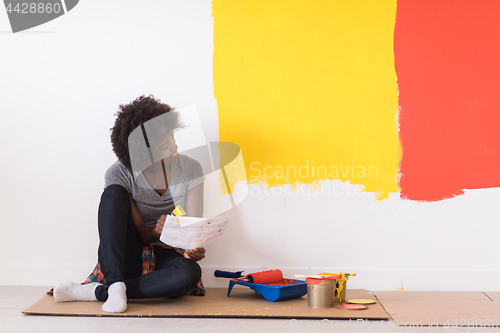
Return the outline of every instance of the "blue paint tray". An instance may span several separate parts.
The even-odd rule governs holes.
[[[304,281],[292,279],[283,279],[280,286],[279,283],[271,285],[267,284],[260,284],[254,283],[235,280],[236,279],[231,279],[229,283],[228,293],[227,296],[229,297],[234,285],[240,285],[249,287],[253,290],[260,294],[267,300],[272,302],[277,301],[288,299],[297,298],[304,296],[307,292],[307,285]]]

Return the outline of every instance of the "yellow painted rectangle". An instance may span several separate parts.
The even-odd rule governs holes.
[[[365,191],[376,192],[379,198],[387,197],[389,192],[398,192],[398,167],[401,156],[396,119],[398,110],[396,76],[394,65],[393,40],[397,0],[382,1],[240,0],[213,0],[214,34],[214,94],[218,103],[220,141],[232,141],[241,147],[249,182],[263,182],[270,186],[312,182],[323,179],[338,179],[365,186]]]

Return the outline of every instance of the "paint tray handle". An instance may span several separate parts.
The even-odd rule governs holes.
[[[237,281],[230,280],[229,283],[228,291],[227,296],[228,297],[229,297],[232,290]]]

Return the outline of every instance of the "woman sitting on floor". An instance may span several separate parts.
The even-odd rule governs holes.
[[[55,300],[59,302],[74,301],[104,301],[102,310],[108,312],[124,312],[127,307],[127,299],[170,297],[188,294],[204,295],[204,291],[200,281],[202,268],[195,262],[205,258],[205,248],[183,250],[171,247],[159,241],[166,217],[177,206],[184,208],[188,216],[201,217],[203,213],[203,186],[204,178],[201,166],[196,160],[177,153],[177,147],[173,132],[181,126],[177,112],[153,97],[141,96],[129,104],[121,105],[111,134],[112,148],[119,160],[107,170],[105,177],[105,189],[101,197],[98,214],[99,243],[97,267],[84,284],[68,282],[58,285],[54,290]]]

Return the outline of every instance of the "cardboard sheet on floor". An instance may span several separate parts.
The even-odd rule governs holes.
[[[481,292],[430,292],[408,291],[375,291],[373,292],[379,301],[398,326],[411,325],[416,326],[418,322],[423,326],[451,326],[466,327],[474,322],[474,326],[482,325],[489,322],[490,325],[496,322],[498,327],[500,324],[500,303],[493,301]]]
[[[35,304],[22,312],[26,314],[49,315],[96,316],[158,317],[229,317],[262,318],[300,318],[355,319],[363,318],[370,319],[389,319],[388,315],[378,303],[371,305],[365,310],[344,310],[335,308],[321,309],[308,308],[306,295],[301,298],[271,302],[267,301],[259,294],[248,288],[239,288],[235,287],[228,298],[226,288],[207,288],[206,296],[185,296],[169,299],[163,298],[139,300],[129,300],[127,312],[119,314],[106,313],[101,310],[102,302],[73,302],[57,303],[52,296],[46,295]],[[347,290],[347,298],[368,298],[375,299],[374,295],[362,290]]]
[[[485,292],[486,295],[493,300],[496,304],[500,305],[500,292]]]

